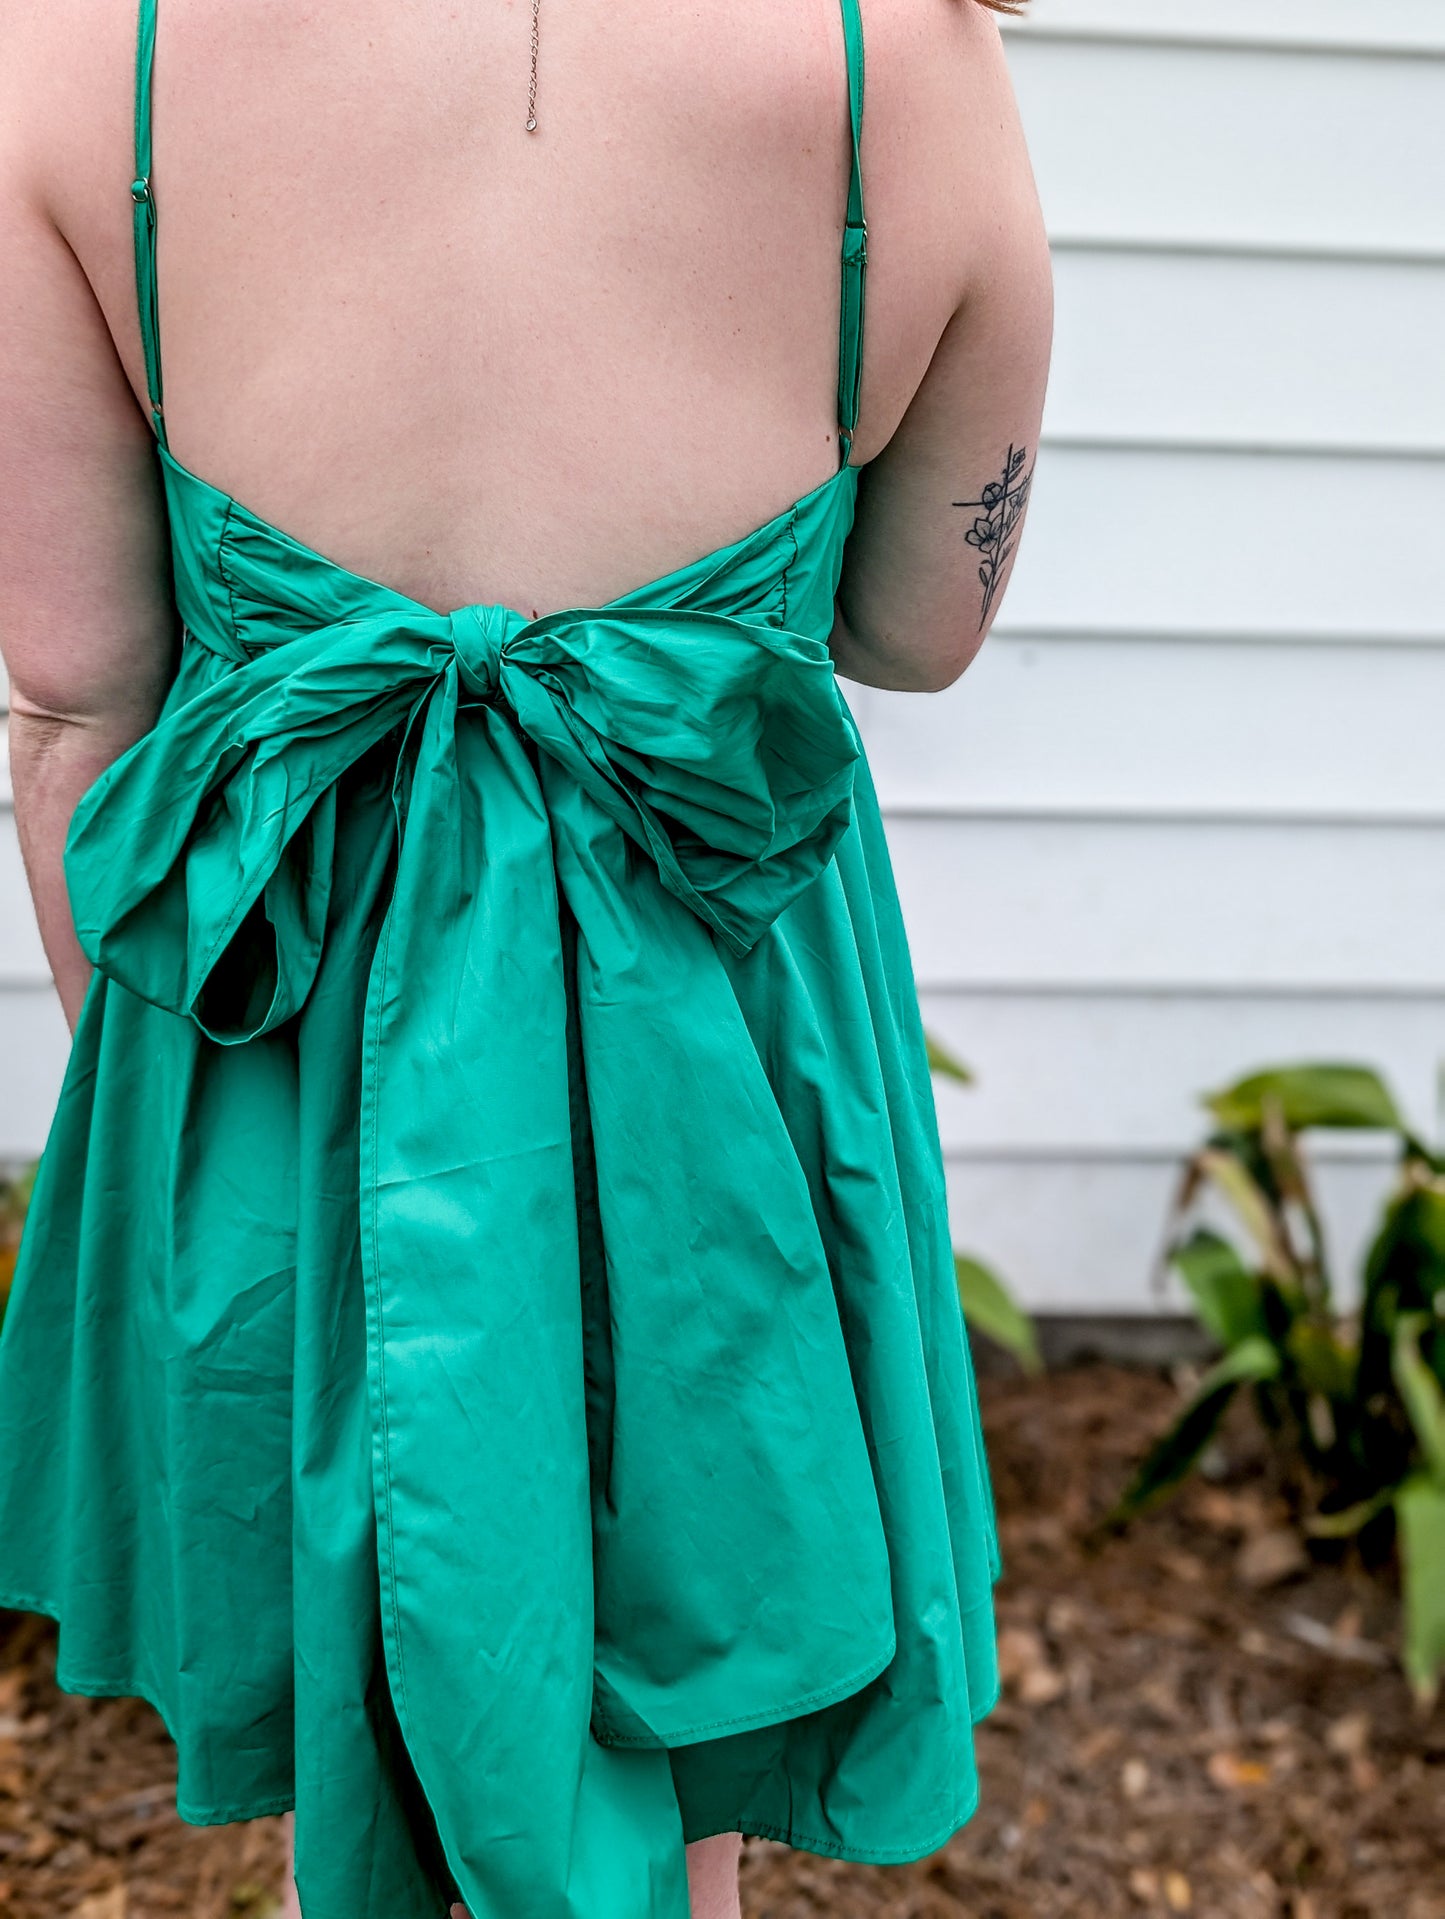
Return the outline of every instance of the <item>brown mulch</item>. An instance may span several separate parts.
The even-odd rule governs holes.
[[[1413,1705],[1394,1661],[1399,1607],[1389,1578],[1302,1560],[1246,1416],[1231,1426],[1204,1479],[1128,1533],[1090,1552],[1082,1539],[1175,1399],[1172,1386],[1157,1375],[1097,1364],[1029,1380],[984,1379],[983,1398],[1007,1568],[998,1597],[1006,1698],[979,1730],[984,1802],[974,1820],[943,1852],[916,1866],[883,1870],[841,1865],[753,1842],[743,1865],[747,1919],[1142,1919],[1191,1912],[1203,1919],[1445,1919],[1445,1705],[1424,1716]],[[0,1914],[5,1919],[164,1919],[261,1919],[272,1910],[281,1865],[278,1821],[199,1831],[180,1825],[169,1802],[174,1767],[155,1715],[134,1702],[85,1702],[54,1691],[52,1631],[43,1622],[0,1614]]]

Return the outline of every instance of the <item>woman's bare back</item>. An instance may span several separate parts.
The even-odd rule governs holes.
[[[525,133],[531,13],[527,0],[299,8],[292,0],[163,0],[155,61],[153,184],[159,212],[159,292],[169,446],[181,462],[342,564],[440,607],[487,599],[540,610],[613,596],[751,529],[834,471],[838,255],[847,173],[847,87],[837,0],[740,0],[682,9],[672,0],[542,0],[537,133]],[[868,460],[893,434],[984,251],[999,202],[986,177],[997,143],[999,68],[994,22],[969,0],[871,0],[865,19],[868,72],[864,158],[870,241],[865,373],[855,460]],[[129,0],[52,0],[27,30],[33,44],[36,161],[55,220],[94,290],[135,395],[145,395],[134,295],[129,193],[134,10]]]

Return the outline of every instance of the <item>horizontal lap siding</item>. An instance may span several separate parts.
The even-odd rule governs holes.
[[[1445,339],[1445,259],[1436,265],[1359,259],[1195,252],[1156,244],[1139,250],[1100,242],[1055,248],[1057,330],[1048,426],[1054,439],[1111,438],[1134,443],[1274,447],[1438,454],[1445,449],[1445,381],[1439,377],[1440,340]]]
[[[1391,51],[1445,52],[1445,22],[1437,0],[1032,0],[1026,31],[1045,37],[1129,38],[1134,41],[1202,42],[1212,47],[1226,40],[1251,46],[1339,48],[1369,56]]]
[[[1442,649],[1432,642],[1345,638],[1326,645],[1308,636],[1188,634],[1157,624],[1131,632],[1011,630],[993,635],[961,682],[929,700],[854,701],[865,717],[875,778],[895,809],[988,816],[1002,809],[1180,814],[1211,817],[1445,818],[1445,751],[1441,750]]]
[[[1278,246],[1440,252],[1442,240],[1439,182],[1445,132],[1439,107],[1443,65],[1439,55],[1417,52],[1373,56],[1309,47],[1066,37],[1020,33],[1010,39],[1011,57],[1050,223],[1061,234]],[[1039,14],[1047,24],[1087,10],[1083,0],[1057,0]],[[1362,3],[1357,31],[1367,38],[1374,14]]]
[[[43,1143],[56,1098],[69,1044],[65,1023],[48,974],[25,882],[11,802],[5,722],[8,708],[8,683],[0,666],[0,1171],[33,1155]]]
[[[1255,1065],[1280,1058],[1355,1057],[1385,1067],[1417,1125],[1433,1131],[1445,1031],[1445,403],[1438,358],[1445,317],[1445,8],[1401,0],[1035,0],[1008,45],[1056,254],[1057,350],[1027,541],[999,628],[960,685],[933,699],[860,692],[855,697],[885,808],[928,1024],[977,1070],[977,1086],[939,1092],[957,1242],[993,1259],[1040,1310],[1148,1310],[1180,1300],[1150,1281],[1180,1161],[1204,1120],[1197,1096]],[[1325,1148],[1320,1185],[1338,1260],[1355,1263],[1389,1169],[1377,1141]]]
[[[65,1065],[69,1042],[58,1000],[48,981],[28,987],[10,978],[0,989],[0,1120],[0,1165],[22,1161],[35,1153],[43,1143]],[[7,891],[4,896],[7,908],[15,895]]]
[[[1143,625],[1209,630],[1440,636],[1445,609],[1445,460],[1264,448],[1113,444],[1101,439],[1084,446],[1045,446],[1031,507],[1027,555],[1007,596],[1008,623],[1132,631]]]
[[[1177,1283],[1155,1285],[1154,1276],[1162,1230],[1179,1172],[1173,1162],[1157,1156],[1089,1155],[1077,1150],[1054,1159],[1001,1155],[982,1162],[955,1155],[949,1161],[949,1192],[958,1245],[976,1255],[985,1255],[1014,1281],[1016,1289],[1037,1312],[1139,1314],[1186,1309]],[[1380,1164],[1346,1162],[1325,1166],[1319,1184],[1321,1208],[1333,1254],[1346,1274],[1354,1270],[1367,1241],[1370,1222],[1389,1171]]]
[[[1436,825],[1170,818],[1162,801],[1154,816],[1061,811],[984,817],[895,814],[889,827],[895,867],[909,918],[918,981],[924,986],[991,984],[1222,990],[1255,985],[1274,993],[1291,990],[1378,992],[1382,997],[1443,991],[1440,962],[1445,952],[1445,833]],[[1445,1035],[1433,1025],[1421,1033],[1433,1043]]]

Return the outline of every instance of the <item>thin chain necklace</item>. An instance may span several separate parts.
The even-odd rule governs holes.
[[[532,0],[532,15],[530,53],[530,78],[528,104],[528,115],[524,129],[530,133],[537,131],[536,105],[538,74],[540,0]]]

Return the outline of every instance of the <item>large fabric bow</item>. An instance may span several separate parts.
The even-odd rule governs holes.
[[[633,1919],[679,1852],[665,1748],[791,1718],[854,1692],[893,1656],[887,1561],[872,1474],[807,1181],[728,974],[827,863],[848,821],[857,742],[822,642],[699,610],[634,607],[538,617],[478,604],[445,615],[390,598],[374,611],[246,647],[103,774],[79,803],[65,865],[80,943],[110,979],[224,1044],[247,1043],[303,1012],[326,941],[341,777],[384,740],[398,828],[392,892],[370,969],[360,1050],[362,1223],[383,1631],[397,1716],[463,1892],[478,1919]]]

